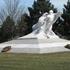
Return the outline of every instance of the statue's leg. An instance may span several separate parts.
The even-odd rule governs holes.
[[[59,36],[57,36],[52,30],[46,35],[50,37],[48,38],[59,38]]]
[[[49,26],[45,31],[47,38],[60,38],[53,32],[52,28],[52,24],[49,29]]]
[[[52,24],[51,26],[49,22],[48,24],[45,28],[44,32],[47,34],[45,35],[49,34],[49,33],[52,29]]]

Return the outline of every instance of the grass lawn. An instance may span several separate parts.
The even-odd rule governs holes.
[[[65,52],[67,53],[60,53],[46,54],[40,54],[42,55],[38,54],[16,54],[2,53],[0,55],[0,70],[69,70],[70,68],[70,52]]]

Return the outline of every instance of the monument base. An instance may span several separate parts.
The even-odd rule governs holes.
[[[37,53],[39,54],[42,53],[40,54],[45,53],[50,53],[61,52],[70,51],[70,50],[65,48],[64,46],[68,44],[70,44],[70,41],[61,39],[44,39],[30,38],[18,38],[20,39],[10,41],[8,42],[2,43],[4,44],[0,44],[0,51],[7,46],[11,46],[11,50],[7,52],[10,53]]]

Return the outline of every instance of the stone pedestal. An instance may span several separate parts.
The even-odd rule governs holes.
[[[61,39],[46,39],[48,40],[44,39],[30,38],[18,38],[20,39],[10,41],[2,44],[0,44],[0,52],[4,47],[8,46],[11,46],[11,50],[7,53],[39,53],[37,54],[50,53],[61,52],[70,51],[70,50],[64,47],[65,45],[70,44],[70,41],[65,40]]]

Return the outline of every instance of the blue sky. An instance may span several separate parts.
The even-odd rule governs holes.
[[[49,0],[53,3],[51,4],[54,4],[55,7],[59,9],[57,10],[60,10],[61,11],[63,7],[63,5],[67,3],[68,0]],[[34,1],[35,0],[21,0],[22,5],[26,6],[25,7],[25,8],[30,7],[31,7]],[[0,0],[0,7],[2,8],[4,4],[3,5],[3,0]]]
[[[67,3],[68,0],[51,0],[52,4],[54,4],[57,9],[61,11],[62,11],[64,4],[68,4]]]
[[[58,10],[62,12],[63,6],[63,5],[67,3],[68,0],[50,0],[53,5],[54,3],[54,5]],[[28,11],[27,7],[31,7],[34,1],[35,0],[20,0],[20,1],[23,7],[24,5],[25,7],[25,12],[29,13],[28,12]],[[4,3],[3,0],[0,0],[0,11],[1,13],[1,9],[4,7]]]

